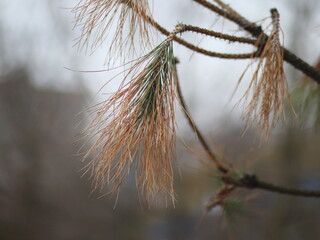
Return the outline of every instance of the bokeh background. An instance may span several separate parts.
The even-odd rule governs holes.
[[[102,86],[112,77],[116,75],[117,71],[96,71],[107,69],[105,62],[108,48],[108,40],[94,52],[81,50],[73,44],[80,33],[79,29],[74,27],[74,16],[70,10],[78,2],[74,0],[0,0],[0,239],[46,240],[71,239],[83,240],[122,239],[126,240],[227,239],[320,239],[320,201],[316,199],[303,199],[258,191],[243,191],[232,197],[236,204],[233,214],[228,214],[218,207],[207,213],[205,207],[217,190],[218,183],[213,177],[216,171],[204,163],[203,153],[180,110],[177,111],[178,141],[175,187],[177,195],[176,207],[156,205],[150,208],[139,202],[134,186],[134,179],[129,177],[118,198],[105,194],[107,190],[92,193],[90,174],[83,175],[86,162],[82,162],[79,150],[86,140],[82,132],[88,121],[82,110],[106,97],[104,93],[114,90],[118,83],[116,79],[101,90]],[[249,81],[249,73],[232,99],[232,93],[240,76],[250,61],[223,60],[210,58],[195,54],[178,45],[174,52],[180,60],[179,69],[183,92],[192,114],[214,149],[219,152],[232,164],[242,170],[256,174],[264,180],[288,186],[315,189],[320,189],[320,139],[319,128],[315,120],[318,113],[313,107],[308,121],[305,125],[289,122],[275,130],[269,142],[260,143],[256,131],[250,130],[243,134],[244,125],[240,116],[241,109],[234,108]],[[280,11],[285,46],[313,65],[320,58],[320,2],[316,0],[257,1],[229,0],[229,4],[250,20],[261,24],[266,28],[270,22],[269,9],[275,7]],[[189,1],[181,0],[154,1],[153,11],[156,19],[170,30],[178,22],[188,23],[217,30],[242,35],[238,27]],[[250,48],[187,34],[188,39],[209,49],[225,52],[248,52]],[[285,65],[288,80],[292,90],[303,76],[289,65]],[[316,107],[319,102],[315,101],[312,106]]]

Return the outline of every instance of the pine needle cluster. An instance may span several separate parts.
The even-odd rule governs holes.
[[[94,158],[91,164],[95,178],[95,187],[102,186],[107,183],[114,186],[113,192],[117,192],[131,169],[134,168],[137,187],[149,203],[160,195],[165,202],[169,197],[174,200],[172,161],[175,152],[175,124],[174,101],[176,94],[176,89],[173,75],[175,60],[171,41],[166,40],[148,54],[137,61],[127,73],[124,81],[119,88],[110,98],[96,106],[94,110],[95,116],[89,127],[91,134],[99,136],[87,154],[93,154]]]
[[[88,48],[89,45],[92,52],[103,43],[110,33],[110,31],[113,36],[108,53],[110,61],[114,56],[122,56],[122,54],[132,53],[134,50],[134,45],[135,37],[139,36],[140,46],[146,46],[150,41],[150,25],[145,20],[146,16],[150,16],[151,12],[149,8],[148,0],[81,0],[73,9],[76,21],[74,25],[81,28],[81,33],[76,44],[82,48]],[[114,27],[116,31],[112,31]],[[129,45],[129,49],[125,48]]]
[[[246,92],[244,98],[248,105],[244,108],[243,117],[246,121],[248,126],[253,126],[261,130],[261,134],[262,138],[268,138],[270,134],[271,130],[275,126],[278,121],[283,122],[285,119],[285,114],[284,107],[285,99],[289,99],[288,91],[288,87],[283,67],[283,49],[281,46],[279,35],[280,31],[279,14],[276,9],[271,10],[272,16],[272,31],[261,53],[260,58],[247,91]],[[260,42],[261,38],[257,41]]]

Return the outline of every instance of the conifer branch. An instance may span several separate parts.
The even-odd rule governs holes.
[[[310,190],[291,188],[284,187],[262,181],[258,179],[255,175],[245,174],[242,178],[238,179],[232,178],[230,176],[226,176],[222,177],[223,181],[228,184],[232,184],[238,187],[250,189],[259,189],[271,192],[283,194],[288,195],[304,197],[309,197],[320,198],[320,191],[318,190]]]
[[[218,38],[232,42],[236,42],[254,45],[256,45],[256,39],[252,39],[243,37],[239,37],[227,34],[222,34],[224,33],[217,32],[203,28],[202,28],[195,26],[182,24],[178,24],[181,26],[181,31],[178,33],[186,32],[184,31],[189,31],[198,33],[213,37]]]
[[[170,32],[155,21],[151,16],[148,5],[148,0],[112,0],[108,1],[82,0],[73,10],[76,15],[76,25],[82,26],[82,32],[78,40],[78,44],[85,47],[93,40],[92,46],[94,50],[104,39],[119,13],[116,31],[109,50],[122,52],[127,43],[133,48],[135,34],[140,33],[141,43],[146,44],[150,41],[149,27],[153,26],[158,31],[167,36],[166,40],[145,56],[139,59],[127,73],[119,89],[107,100],[95,106],[93,110],[95,116],[88,128],[92,136],[99,136],[85,156],[94,155],[91,166],[94,173],[96,187],[109,183],[113,184],[113,192],[118,192],[130,169],[135,168],[137,186],[149,202],[153,200],[155,196],[160,195],[165,201],[168,196],[174,202],[172,158],[175,153],[175,124],[174,101],[177,96],[190,125],[209,158],[214,164],[221,174],[221,178],[225,184],[225,188],[220,191],[220,201],[236,188],[259,189],[289,195],[308,197],[320,197],[320,191],[287,188],[261,181],[254,175],[243,173],[234,175],[236,170],[223,163],[211,149],[204,136],[194,122],[189,112],[181,91],[176,67],[177,61],[174,57],[172,42],[174,41],[194,51],[208,56],[229,59],[243,59],[259,57],[258,69],[253,75],[253,79],[249,87],[253,90],[253,99],[249,104],[247,115],[259,113],[260,119],[258,125],[265,127],[266,135],[270,134],[270,129],[278,119],[283,119],[283,101],[287,94],[287,88],[283,68],[283,59],[320,84],[320,71],[306,63],[281,45],[279,39],[279,15],[275,8],[271,10],[273,22],[273,30],[269,36],[263,31],[261,27],[247,20],[229,6],[220,0],[214,0],[215,4],[209,2],[205,0],[192,0],[221,16],[235,23],[251,34],[255,39],[234,36],[190,25],[178,24],[174,31]],[[254,45],[258,51],[245,54],[229,54],[213,52],[196,46],[176,35],[187,31],[193,32],[230,41]],[[125,22],[129,23],[129,34],[123,38]],[[258,73],[261,66],[262,72],[260,77]],[[273,112],[275,118],[269,118]]]
[[[189,111],[183,96],[182,93],[179,81],[176,64],[177,64],[177,60],[174,66],[174,76],[176,84],[177,89],[178,99],[183,111],[185,116],[188,121],[189,125],[196,135],[200,143],[204,149],[208,156],[210,160],[214,163],[217,168],[221,173],[225,174],[229,172],[229,169],[225,164],[218,160],[218,159],[214,152],[210,149],[209,145],[205,139],[203,135],[197,126],[194,122]]]
[[[249,59],[253,57],[257,56],[259,51],[256,51],[252,53],[240,54],[231,54],[219,53],[211,51],[206,50],[202,48],[196,46],[174,35],[173,40],[176,42],[196,52],[212,57],[214,57],[226,59]],[[147,16],[146,19],[148,22],[160,32],[165,35],[168,36],[172,33],[163,27],[152,18],[149,16]],[[228,40],[230,39],[225,39]]]
[[[214,152],[212,152],[202,133],[194,122],[190,113],[187,106],[181,91],[176,65],[178,61],[176,59],[174,66],[174,76],[176,84],[178,97],[180,104],[191,128],[195,133],[205,151],[211,160],[222,174],[221,178],[226,185],[223,189],[227,189],[227,191],[223,191],[223,199],[232,191],[236,188],[259,189],[271,192],[289,195],[305,197],[311,197],[320,198],[320,191],[290,188],[280,186],[265,182],[258,179],[256,175],[252,175],[245,173],[240,174],[240,177],[235,177],[231,175],[235,170],[228,167],[223,163],[219,161]],[[208,211],[222,201],[218,197],[219,201],[214,201],[207,206]]]
[[[256,24],[251,22],[239,14],[228,5],[229,10],[224,10],[205,0],[192,0],[194,1],[210,10],[227,19],[235,23],[251,34],[253,36],[262,40],[261,43],[262,47],[266,43],[269,36],[262,30],[261,26],[256,25]],[[310,65],[290,51],[282,46],[284,55],[283,57],[285,61],[311,78],[319,84],[320,84],[320,71]],[[219,0],[220,4],[224,2]],[[226,4],[223,5],[227,6]]]

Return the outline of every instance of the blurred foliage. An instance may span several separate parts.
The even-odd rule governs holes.
[[[228,220],[232,220],[235,216],[241,214],[244,210],[244,206],[242,202],[240,200],[236,199],[228,199],[224,201],[223,206],[223,210],[225,215]]]
[[[320,88],[318,84],[314,83],[309,80],[303,79],[305,80],[300,81],[297,85],[292,92],[292,98],[294,107],[297,112],[298,117],[298,121],[301,127],[313,127],[319,130],[320,124]]]

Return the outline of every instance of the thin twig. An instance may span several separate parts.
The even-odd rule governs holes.
[[[204,149],[212,162],[217,166],[217,168],[223,175],[221,179],[227,184],[230,184],[236,187],[251,189],[261,189],[267,191],[288,195],[298,196],[305,197],[313,197],[320,198],[320,191],[310,190],[297,189],[278,186],[273,184],[261,181],[254,175],[244,173],[243,177],[238,179],[231,176],[231,169],[217,159],[216,155],[211,150],[203,135],[197,126],[194,122],[189,112],[185,101],[182,94],[176,67],[177,61],[174,67],[174,76],[176,83],[178,98],[186,118],[187,118],[188,122],[192,129],[195,133]]]
[[[218,5],[226,11],[233,15],[238,15],[236,16],[241,17],[241,15],[233,9],[227,4],[226,4],[220,0],[214,0]]]
[[[235,191],[236,186],[232,184],[233,185],[226,185],[221,188],[216,195],[215,198],[206,205],[206,211],[208,212],[212,210],[215,207],[219,205],[222,205],[225,199],[231,194],[234,189]]]
[[[182,27],[182,31],[179,32],[190,31],[214,37],[226,40],[233,42],[237,42],[249,44],[254,45],[256,45],[256,39],[252,39],[243,37],[239,37],[227,34],[222,34],[224,33],[217,32],[203,28],[198,27],[196,26],[181,24],[178,25]]]
[[[252,175],[245,173],[242,178],[236,179],[230,176],[230,168],[218,160],[215,154],[211,150],[209,146],[201,132],[197,126],[194,122],[191,116],[185,101],[182,94],[179,81],[176,64],[174,66],[174,77],[176,82],[178,98],[184,113],[187,119],[190,126],[197,136],[202,146],[206,152],[209,157],[217,167],[220,172],[224,174],[222,180],[227,184],[231,184],[237,187],[245,188],[250,189],[256,188],[257,189],[261,189],[266,191],[289,195],[305,197],[311,197],[320,198],[320,191],[309,190],[290,188],[278,186],[273,184],[261,181],[254,175]]]
[[[239,179],[235,179],[228,176],[224,176],[222,179],[225,183],[232,184],[238,187],[250,189],[260,189],[272,192],[288,195],[298,196],[305,197],[311,197],[320,198],[320,191],[313,190],[309,190],[290,188],[279,186],[269,183],[261,181],[254,175],[245,174],[244,177],[243,177]]]
[[[248,59],[254,57],[258,55],[258,51],[256,52],[245,54],[231,54],[219,53],[211,51],[206,50],[198,47],[178,37],[174,36],[173,35],[173,40],[186,47],[194,51],[208,56],[227,59]],[[173,33],[163,27],[154,20],[151,16],[146,13],[138,14],[146,21],[149,23],[160,32],[165,35],[168,36]],[[129,7],[134,11],[138,11],[137,10],[132,2],[133,1],[122,1],[122,3],[127,5]]]
[[[187,118],[189,124],[192,129],[195,133],[200,143],[204,149],[211,161],[215,164],[219,171],[220,171],[224,174],[228,173],[229,169],[226,165],[219,161],[215,154],[212,152],[202,133],[194,122],[189,112],[185,101],[182,94],[178,77],[176,63],[174,66],[174,77],[176,82],[178,98],[186,118]]]
[[[258,51],[252,53],[240,54],[231,54],[219,53],[211,51],[206,50],[202,48],[200,48],[174,35],[173,40],[186,47],[194,51],[211,57],[215,57],[227,59],[248,59],[258,55]],[[165,35],[168,36],[172,33],[163,27],[152,18],[149,16],[147,16],[146,19],[148,22],[160,32]]]
[[[257,38],[265,39],[264,42],[268,39],[268,35],[264,33],[261,27],[251,22],[239,14],[234,14],[235,11],[229,6],[229,9],[232,9],[232,11],[225,11],[211,3],[204,0],[192,0],[223,17],[235,23],[251,34],[253,36]],[[314,80],[320,84],[320,71],[316,69],[294,54],[287,49],[283,47],[284,55],[284,60]]]
[[[197,126],[194,122],[189,112],[181,91],[177,72],[176,63],[174,66],[174,77],[176,81],[177,91],[178,97],[184,113],[187,119],[189,124],[195,133],[210,159],[214,162],[220,172],[224,174],[222,180],[227,184],[231,184],[237,187],[240,187],[250,189],[254,188],[282,194],[298,196],[305,197],[320,197],[320,191],[306,190],[290,188],[283,187],[279,186],[269,183],[261,181],[254,175],[250,175],[245,173],[243,177],[239,179],[235,179],[230,176],[230,168],[218,160],[215,154],[211,150],[209,146],[201,132]],[[166,30],[159,25],[161,32],[169,36],[171,32],[166,32]],[[172,38],[176,41],[176,36]],[[286,51],[286,49],[283,50]]]

